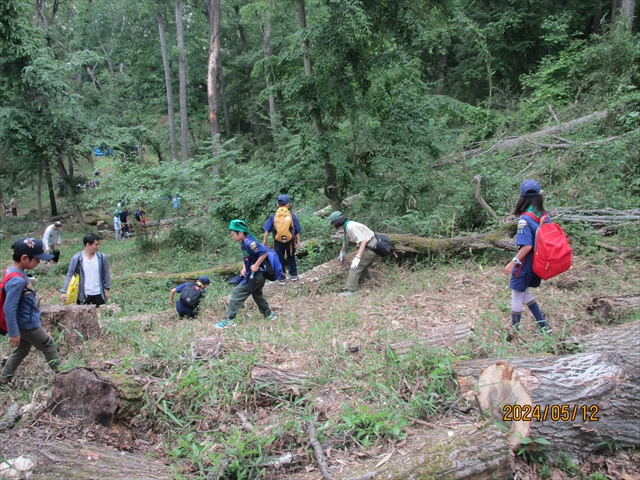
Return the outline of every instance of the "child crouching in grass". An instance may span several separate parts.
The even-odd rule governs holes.
[[[240,243],[244,262],[243,267],[240,273],[243,279],[233,290],[225,318],[214,326],[218,329],[223,329],[236,325],[236,317],[237,313],[249,296],[252,296],[260,311],[268,321],[276,318],[262,292],[265,282],[264,272],[265,268],[263,264],[268,255],[268,249],[262,244],[250,233],[246,224],[243,220],[231,220],[229,230],[232,240]]]

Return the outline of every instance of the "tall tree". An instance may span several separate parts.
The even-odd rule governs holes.
[[[177,139],[175,121],[175,117],[172,86],[170,68],[164,24],[164,17],[159,11],[156,15],[161,46],[163,64],[165,80],[165,85],[167,101],[167,109],[169,125],[172,157],[173,161],[178,159]]]
[[[181,156],[183,164],[189,161],[189,157],[188,141],[189,135],[187,103],[187,74],[186,57],[184,40],[183,17],[183,4],[182,0],[178,0],[175,5],[177,42],[179,55],[179,98],[180,108],[181,130]]]
[[[268,90],[269,116],[272,133],[275,138],[276,130],[276,119],[275,98],[272,89],[273,83],[275,80],[273,77],[273,70],[271,66],[271,13],[268,7],[265,14],[265,19],[263,29],[263,37],[265,66],[264,64],[266,84]]]
[[[216,83],[218,76],[218,70],[220,63],[219,59],[220,49],[220,37],[219,33],[220,25],[220,0],[210,0],[208,11],[209,12],[210,30],[209,54],[207,74],[207,91],[212,147],[214,157],[218,156],[218,147],[220,132],[220,126],[218,112],[218,93]]]

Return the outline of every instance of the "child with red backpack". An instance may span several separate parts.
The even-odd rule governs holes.
[[[298,275],[295,254],[296,248],[300,247],[300,239],[301,227],[295,215],[290,212],[290,200],[289,196],[283,194],[278,197],[277,202],[277,211],[269,217],[263,226],[264,233],[263,244],[268,247],[267,241],[269,233],[272,233],[274,238],[274,249],[283,267],[285,266],[285,253],[288,259],[289,275],[290,281],[298,281]],[[285,276],[283,272],[283,276],[278,280],[281,285],[285,285]]]
[[[32,238],[23,238],[13,243],[13,264],[5,270],[0,285],[0,307],[2,311],[0,318],[0,335],[8,334],[10,345],[14,349],[7,359],[0,375],[0,386],[9,384],[19,366],[30,352],[32,346],[41,351],[52,370],[57,371],[60,360],[55,342],[42,327],[40,321],[40,311],[37,305],[36,295],[30,287],[30,281],[24,270],[34,270],[41,260],[50,261],[54,256],[44,252],[43,245],[39,240]]]
[[[522,313],[523,303],[527,305],[538,325],[544,333],[552,333],[552,328],[546,320],[529,288],[539,287],[541,283],[541,278],[534,270],[534,252],[536,241],[536,233],[540,225],[541,220],[546,223],[550,223],[550,219],[544,208],[540,184],[535,180],[530,179],[523,181],[520,187],[520,196],[513,214],[520,216],[517,226],[516,242],[518,249],[516,256],[504,268],[504,273],[511,276],[510,287],[512,291],[511,318],[512,326],[517,330],[520,324]]]

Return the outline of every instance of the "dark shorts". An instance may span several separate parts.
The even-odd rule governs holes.
[[[81,302],[79,299],[76,304],[82,304],[86,305],[91,304],[98,306],[105,304],[105,302],[101,295],[97,294],[99,295],[87,295],[84,301],[85,302]]]

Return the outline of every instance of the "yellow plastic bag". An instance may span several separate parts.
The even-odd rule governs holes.
[[[65,305],[75,304],[77,302],[79,293],[79,274],[74,274],[71,279],[68,285],[66,293],[66,298]]]

